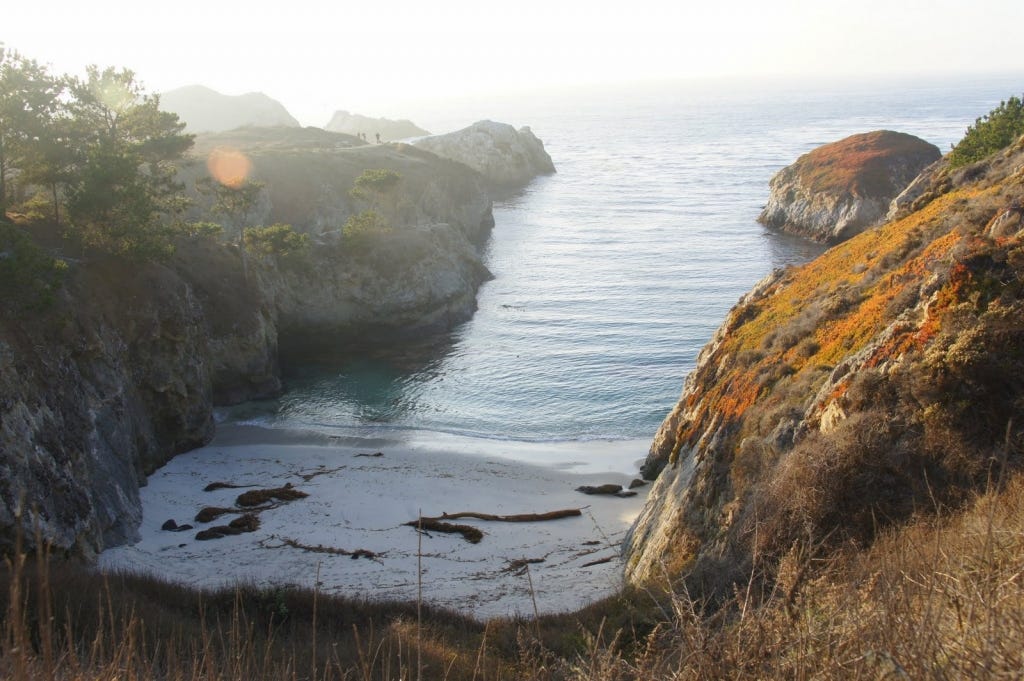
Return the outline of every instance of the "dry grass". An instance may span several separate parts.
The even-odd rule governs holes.
[[[824,556],[797,544],[783,561],[771,593],[755,598],[755,589],[737,589],[729,604],[709,612],[702,601],[683,592],[674,594],[663,619],[645,639],[628,648],[612,642],[593,646],[572,661],[563,660],[564,679],[609,681],[654,679],[1020,679],[1024,671],[1024,477],[1018,476],[1003,490],[979,495],[964,512],[947,517],[923,517],[903,528],[887,532],[866,551],[849,546]]]
[[[478,624],[444,611],[425,609],[418,627],[415,604],[369,604],[287,589],[264,591],[248,588],[201,594],[152,580],[123,576],[105,578],[28,559],[8,561],[10,573],[0,657],[0,677],[14,679],[354,679],[520,679],[532,681],[632,681],[660,679],[1019,679],[1024,668],[1024,474],[1001,484],[998,479],[957,513],[921,515],[905,526],[884,531],[868,549],[850,544],[828,551],[796,542],[782,559],[768,590],[749,584],[712,609],[707,600],[676,585],[674,592],[631,591],[572,614],[544,617],[535,622],[509,620]]]

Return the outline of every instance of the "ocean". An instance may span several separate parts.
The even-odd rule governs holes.
[[[222,410],[220,420],[364,437],[450,437],[466,442],[556,443],[650,439],[675,402],[699,352],[740,296],[774,268],[805,262],[823,250],[817,245],[768,231],[756,223],[774,173],[814,147],[859,132],[888,128],[917,135],[947,151],[971,123],[1010,95],[1021,93],[1022,76],[994,76],[979,78],[881,80],[849,82],[728,81],[655,84],[468,100],[423,109],[414,121],[436,133],[457,129],[482,118],[529,126],[543,141],[559,171],[495,202],[495,225],[485,259],[495,278],[480,289],[475,317],[443,336],[398,349],[367,349],[290,367],[285,392],[280,398]]]

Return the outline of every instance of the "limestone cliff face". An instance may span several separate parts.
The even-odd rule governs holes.
[[[686,576],[692,587],[727,598],[733,585],[754,578],[757,586],[771,590],[779,562],[791,551],[817,551],[846,542],[867,543],[888,524],[900,522],[919,510],[957,504],[987,483],[994,460],[1001,466],[1020,466],[1024,428],[1024,144],[1024,140],[992,159],[952,173],[944,164],[932,169],[914,199],[897,210],[897,219],[842,243],[805,266],[772,273],[738,303],[702,354],[677,403],[657,434],[643,470],[648,477],[658,475],[647,504],[627,539],[627,578],[636,584]]]
[[[280,390],[280,347],[297,338],[341,339],[370,332],[401,336],[448,328],[473,313],[478,286],[490,276],[480,256],[492,223],[490,200],[480,176],[462,165],[407,146],[352,149],[343,136],[317,131],[247,131],[235,135],[263,140],[248,148],[256,178],[266,183],[256,211],[256,222],[290,222],[313,237],[310,251],[294,261],[255,256],[208,237],[181,238],[169,262],[145,264],[93,256],[71,261],[69,276],[54,307],[41,312],[0,313],[0,550],[10,545],[19,523],[31,542],[37,516],[43,537],[57,548],[85,556],[133,539],[141,516],[138,490],[147,475],[174,455],[205,443],[213,434],[212,406],[270,395]],[[362,209],[347,193],[363,169],[390,168],[401,174],[400,185],[385,207],[393,226],[356,247],[340,233],[346,217]],[[308,144],[306,148],[282,140],[282,136]],[[211,217],[200,208],[194,217]]]
[[[451,133],[423,138],[413,142],[417,147],[431,151],[439,156],[457,161],[479,172],[493,185],[511,187],[523,185],[538,175],[555,173],[555,167],[543,144],[527,126],[516,131],[511,125],[489,121],[480,121],[467,128]]]
[[[925,167],[939,159],[940,153],[937,147],[911,135],[889,131],[878,131],[853,136],[820,147],[804,155],[775,175],[770,182],[770,200],[757,220],[769,227],[779,229],[825,243],[837,243],[881,222],[885,218],[891,202]]]

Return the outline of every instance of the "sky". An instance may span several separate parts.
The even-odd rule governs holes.
[[[160,3],[143,0],[38,0],[7,3],[0,16],[0,42],[63,73],[82,73],[86,64],[132,68],[148,91],[160,92],[197,82],[229,95],[259,90],[280,101],[305,125],[324,125],[337,108],[374,116],[407,117],[415,102],[646,81],[732,77],[824,77],[895,75],[951,75],[1024,72],[1024,50],[1019,49],[1024,9],[1023,0],[702,0],[699,4],[685,0],[525,0],[502,3],[477,0],[387,0],[316,2],[293,0],[272,6],[228,0],[180,0]]]

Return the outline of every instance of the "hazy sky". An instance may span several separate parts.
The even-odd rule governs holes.
[[[270,5],[223,0],[152,2],[145,0],[72,0],[8,2],[0,15],[0,42],[53,66],[56,72],[80,73],[86,63],[131,67],[151,92],[199,82],[230,95],[259,90],[281,101],[303,124],[324,125],[334,109],[396,117],[414,100],[639,80],[762,75],[958,74],[976,72],[1024,72],[1024,0],[703,0],[698,3],[676,0],[524,0],[519,2],[370,0],[357,4],[342,0],[319,3],[297,0]]]

